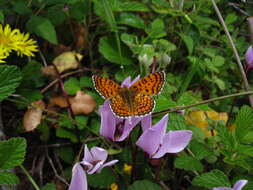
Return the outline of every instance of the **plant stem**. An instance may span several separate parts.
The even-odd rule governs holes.
[[[245,91],[247,92],[243,92],[227,95],[223,96],[210,99],[206,100],[196,103],[184,106],[179,106],[172,108],[171,108],[157,112],[155,112],[151,115],[156,115],[163,114],[167,113],[174,112],[181,110],[182,110],[193,107],[200,105],[205,104],[212,102],[221,100],[234,97],[240,96],[253,94],[253,91]]]
[[[40,188],[39,187],[33,179],[31,175],[29,173],[24,167],[23,165],[19,165],[19,166],[27,177],[35,189],[36,190],[40,190]]]
[[[239,55],[232,38],[225,23],[223,18],[215,1],[216,0],[212,0],[212,3],[218,17],[221,23],[228,38],[234,54],[239,68],[243,79],[244,88],[248,91],[250,90],[250,86],[248,82],[247,77],[244,70],[242,63],[241,63]],[[249,101],[252,108],[253,108],[253,97],[251,96],[249,96]]]

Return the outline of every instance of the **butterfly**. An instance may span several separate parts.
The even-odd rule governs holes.
[[[158,72],[152,73],[134,83],[133,85],[128,88],[126,87],[122,87],[118,84],[110,79],[95,75],[92,76],[93,83],[96,90],[104,99],[109,99],[112,112],[117,116],[121,118],[128,118],[134,116],[141,117],[150,114],[153,110],[155,106],[155,100],[151,97],[158,95],[161,91],[164,85],[165,81],[165,74],[162,70],[162,72]]]

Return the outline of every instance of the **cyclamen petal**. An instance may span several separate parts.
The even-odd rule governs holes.
[[[166,114],[159,122],[152,127],[146,129],[136,142],[137,146],[138,146],[143,149],[146,153],[148,153],[151,158],[159,158],[163,156],[167,153],[177,153],[181,151],[188,145],[190,140],[192,136],[192,132],[189,130],[183,130],[171,131],[167,133],[166,132],[167,125],[168,121],[168,114]]]
[[[240,180],[238,181],[237,181],[233,187],[233,190],[241,190],[248,182],[248,180]]]
[[[137,146],[141,147],[143,150],[151,156],[156,153],[163,140],[166,130],[168,118],[168,114],[166,114],[158,123],[148,129],[146,129],[136,142]]]
[[[82,167],[79,163],[76,163],[73,168],[72,171],[72,177],[70,185],[68,190],[88,190],[87,180],[85,172]]]
[[[241,180],[237,181],[234,185],[233,188],[223,187],[218,187],[212,189],[214,190],[242,190],[242,188],[246,185],[248,181],[246,180]]]
[[[106,158],[107,160],[108,154],[106,150],[99,147],[92,147],[90,151],[93,157],[93,161],[95,157],[96,159],[94,160],[99,160],[103,162],[105,162]]]
[[[252,46],[249,46],[249,47],[246,52],[245,57],[247,64],[249,65],[253,64],[253,51]]]
[[[177,131],[171,131],[166,134],[163,140],[163,142],[159,150],[156,154],[151,157],[154,158],[159,158],[163,156],[164,154],[169,153],[176,153],[180,152],[188,145],[190,140],[191,140],[192,135],[192,131],[188,130],[179,130]]]

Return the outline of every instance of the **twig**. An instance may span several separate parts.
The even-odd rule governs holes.
[[[55,65],[53,65],[57,75],[59,84],[62,91],[64,97],[67,103],[68,107],[69,115],[72,120],[74,120],[75,116],[74,117],[74,113],[72,109],[69,96],[65,90],[63,81],[62,79],[59,71]],[[74,124],[75,130],[78,140],[78,142],[82,141],[80,139],[80,134],[78,128],[76,124]]]
[[[59,175],[54,165],[52,160],[49,156],[48,154],[48,150],[46,148],[46,156],[49,162],[49,163],[53,170],[56,177],[57,178],[65,184],[69,186],[69,185],[66,180]]]
[[[180,106],[172,108],[171,108],[157,112],[155,112],[151,115],[156,115],[163,114],[167,113],[174,112],[181,110],[182,110],[193,107],[200,105],[205,104],[212,102],[221,100],[234,97],[240,96],[253,94],[253,91],[247,91],[245,92],[237,93],[223,96],[219,97],[206,100],[193,104],[188,105],[184,106]]]
[[[20,165],[19,166],[27,177],[35,189],[36,190],[40,190],[39,186],[38,186],[27,170],[26,170],[22,164]]]
[[[163,181],[159,181],[159,183],[163,188],[165,190],[170,190],[170,189]]]
[[[233,51],[235,57],[239,68],[243,79],[244,88],[248,91],[250,90],[250,86],[248,82],[247,77],[244,70],[242,63],[241,63],[239,55],[232,38],[225,23],[223,18],[215,1],[216,0],[212,0],[212,3],[218,17],[221,23],[228,38]],[[253,97],[251,96],[249,96],[249,101],[252,108],[253,108]]]

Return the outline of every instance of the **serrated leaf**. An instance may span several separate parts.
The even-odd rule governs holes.
[[[229,148],[232,149],[236,146],[237,142],[232,133],[223,125],[218,125],[216,128],[217,133],[218,131],[218,136],[219,136],[222,143]]]
[[[236,128],[235,133],[237,138],[239,141],[243,141],[243,138],[247,135],[249,131],[253,129],[253,113],[251,108],[247,106],[243,106],[240,110],[237,116],[236,117],[236,122],[235,120]]]
[[[127,190],[162,190],[162,188],[158,185],[150,181],[146,180],[137,180],[139,181],[135,181],[132,185],[129,186]]]
[[[197,159],[201,160],[202,159],[211,155],[212,153],[212,151],[207,147],[203,144],[195,140],[192,140],[190,143],[190,149]]]
[[[174,163],[175,167],[181,169],[193,171],[195,170],[197,171],[201,171],[203,170],[203,166],[199,160],[193,157],[187,155],[183,155],[181,156],[176,158],[175,162]]]
[[[0,102],[14,92],[15,92],[15,90],[19,85],[22,79],[20,70],[16,66],[0,65]]]
[[[56,190],[56,185],[54,184],[47,184],[43,187],[42,188],[41,190]]]
[[[64,88],[68,94],[73,95],[75,95],[78,90],[79,92],[80,88],[81,90],[79,80],[75,79],[77,78],[72,77],[70,78],[66,81],[64,83]]]
[[[29,20],[26,25],[26,28],[32,33],[34,33],[39,36],[45,39],[54,44],[56,44],[58,43],[57,40],[56,32],[54,27],[50,20],[49,20],[46,18],[39,16],[35,16],[33,15]]]
[[[9,172],[0,172],[0,185],[15,185],[20,183],[20,181],[18,177],[13,173]]]
[[[202,174],[202,175],[197,176],[193,179],[192,184],[198,186],[209,188],[220,187],[230,187],[231,185],[228,178],[222,171],[215,169],[210,172]]]
[[[115,183],[116,180],[115,177],[112,172],[109,168],[104,168],[101,172],[101,173],[91,175],[87,175],[88,181],[89,186],[96,188],[106,188],[110,186],[111,184]]]
[[[121,54],[122,61],[120,58],[120,53],[119,53],[117,45],[114,39],[115,38],[109,37],[101,37],[99,41],[99,52],[109,61],[116,64],[125,65],[131,65],[132,63],[132,61],[130,57],[130,51],[129,53],[126,48],[124,51],[122,46],[121,45],[122,56]]]
[[[20,137],[18,138],[12,138],[6,141],[1,141],[0,144],[0,169],[9,169],[19,165],[23,163],[26,151],[26,141],[24,138],[20,138]]]

